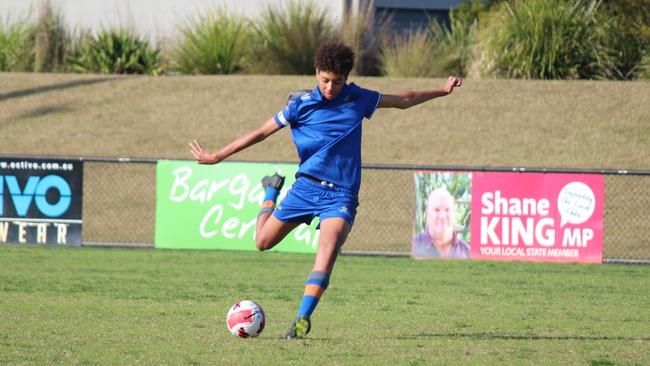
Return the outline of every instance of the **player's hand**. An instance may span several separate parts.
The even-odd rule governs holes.
[[[189,143],[191,153],[199,164],[215,164],[221,161],[216,154],[212,154],[208,151],[195,139]]]
[[[450,76],[447,80],[446,84],[445,85],[444,90],[449,94],[452,92],[455,87],[460,87],[462,84],[462,79],[458,77],[454,76]]]

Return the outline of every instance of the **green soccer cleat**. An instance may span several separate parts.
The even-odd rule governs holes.
[[[280,176],[277,172],[270,176],[264,176],[261,182],[264,189],[268,188],[266,187],[271,187],[279,191],[281,190],[284,184],[285,178],[285,176]]]
[[[300,339],[305,337],[309,332],[311,328],[311,323],[309,317],[303,317],[298,317],[293,321],[291,325],[288,329],[285,335],[285,339]]]

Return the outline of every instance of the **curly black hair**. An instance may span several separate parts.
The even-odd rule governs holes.
[[[353,49],[341,42],[337,41],[331,41],[321,45],[317,50],[314,57],[314,66],[317,70],[335,73],[343,75],[347,77],[353,68],[355,55]]]

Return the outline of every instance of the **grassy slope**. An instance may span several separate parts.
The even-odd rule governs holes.
[[[364,158],[366,163],[413,163],[451,165],[650,169],[650,82],[466,80],[464,86],[452,95],[408,110],[379,110],[364,130]],[[315,81],[311,77],[289,76],[119,77],[52,74],[0,74],[0,154],[43,154],[81,156],[113,156],[190,158],[186,142],[197,137],[213,150],[257,126],[284,105],[288,91],[311,87]],[[153,172],[152,166],[87,166],[84,199],[84,241],[153,242]],[[347,249],[405,250],[412,230],[412,178],[409,172],[365,171],[357,223],[346,245]],[[648,257],[647,217],[650,213],[650,178],[628,177],[607,177],[604,250],[607,257]],[[240,153],[235,159],[297,161],[288,131],[282,131],[263,143]],[[358,84],[386,92],[442,86],[443,80],[371,78],[353,78]]]
[[[650,339],[648,335],[650,266],[608,266],[460,261],[415,261],[403,258],[341,257],[329,288],[315,314],[313,331],[305,341],[286,342],[280,338],[299,304],[304,278],[311,265],[312,256],[273,253],[213,252],[44,248],[0,246],[0,364],[81,364],[232,365],[236,364],[419,365],[515,365],[519,364],[564,365],[640,365],[650,363]],[[267,315],[267,328],[259,339],[238,340],[227,333],[224,318],[230,304],[245,297],[261,302]]]
[[[446,165],[613,168],[650,169],[648,150],[650,140],[650,82],[466,80],[465,85],[451,96],[407,110],[379,110],[364,131],[364,158],[366,163],[414,163]],[[189,158],[187,142],[196,136],[214,149],[257,126],[284,106],[288,90],[313,87],[314,78],[296,76],[119,77],[49,74],[0,74],[0,136],[5,137],[0,147],[0,154],[50,154],[80,156],[119,156]],[[239,154],[236,159],[296,161],[294,147],[287,133],[282,132],[260,145]],[[388,93],[409,89],[441,87],[443,80],[370,78],[352,78],[360,85]]]

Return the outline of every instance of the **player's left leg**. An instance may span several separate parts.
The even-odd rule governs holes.
[[[344,243],[351,229],[351,227],[347,220],[341,217],[329,217],[320,222],[320,234],[319,245],[314,265],[312,271],[322,271],[327,273],[331,273],[341,247]]]
[[[347,238],[351,228],[350,223],[345,219],[341,217],[329,217],[320,222],[320,237],[318,249],[314,265],[305,285],[305,289],[301,304],[295,319],[285,334],[285,338],[290,339],[303,337],[311,330],[311,322],[310,318],[318,303],[320,298],[327,287],[329,283],[329,279],[341,247]]]

